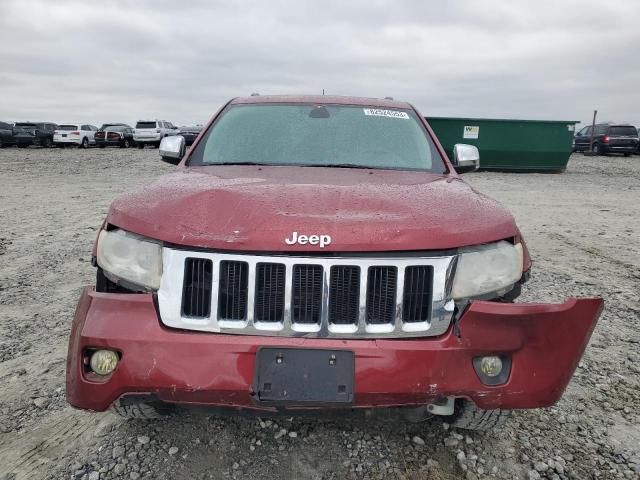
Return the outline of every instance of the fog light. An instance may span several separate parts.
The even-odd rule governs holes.
[[[502,361],[500,357],[496,356],[488,356],[486,357],[481,357],[480,364],[480,372],[488,377],[496,377],[501,373],[502,369]]]
[[[491,386],[501,385],[507,382],[510,375],[512,362],[510,356],[506,355],[492,355],[490,356],[477,357],[473,358],[473,367],[482,383]]]
[[[97,350],[91,354],[90,365],[92,371],[99,375],[103,376],[111,374],[116,368],[118,361],[118,356],[116,352],[109,350]]]

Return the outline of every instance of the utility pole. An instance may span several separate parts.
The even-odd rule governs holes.
[[[594,154],[593,149],[594,144],[593,139],[594,141],[595,126],[596,122],[597,110],[594,110],[592,125],[590,141],[590,152],[592,156]]]

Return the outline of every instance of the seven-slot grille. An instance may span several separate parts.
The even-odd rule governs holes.
[[[193,252],[164,248],[164,275],[157,295],[163,324],[179,328],[231,333],[266,335],[340,337],[430,336],[445,333],[451,319],[454,303],[447,300],[446,287],[453,256],[433,257],[307,257],[240,255]]]

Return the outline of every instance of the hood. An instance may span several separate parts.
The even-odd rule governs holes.
[[[112,203],[106,223],[141,235],[179,245],[225,250],[283,252],[350,252],[440,250],[494,241],[519,235],[511,213],[495,201],[477,192],[459,178],[421,172],[329,168],[244,166],[209,166],[183,169],[161,177],[151,184],[121,196]],[[292,237],[292,232],[304,235],[331,235],[331,243],[322,249],[317,245],[288,245],[284,240]]]

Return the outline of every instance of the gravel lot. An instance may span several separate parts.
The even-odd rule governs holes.
[[[606,300],[605,311],[570,387],[558,405],[546,410],[517,412],[505,430],[477,435],[453,431],[438,420],[410,426],[378,419],[322,420],[278,418],[217,417],[207,413],[195,413],[158,422],[126,422],[111,414],[90,414],[70,409],[64,399],[64,367],[67,339],[73,311],[82,286],[93,282],[95,273],[90,264],[90,249],[111,200],[120,192],[172,169],[158,160],[158,150],[58,150],[0,149],[0,479],[223,478],[273,479],[278,478],[456,479],[461,478],[640,479],[640,301],[640,158],[573,156],[565,174],[476,173],[465,176],[475,187],[506,204],[515,214],[535,261],[533,275],[519,301],[560,301],[568,296],[602,295]]]

